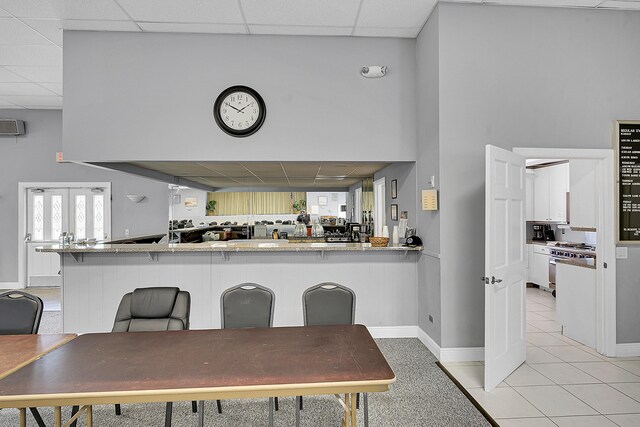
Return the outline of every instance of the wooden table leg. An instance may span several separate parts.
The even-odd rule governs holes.
[[[21,408],[19,409],[20,415],[20,427],[26,427],[26,408]]]
[[[92,427],[93,417],[92,407],[90,404],[87,409],[87,427]]]
[[[61,407],[55,407],[54,410],[54,426],[56,427],[60,427],[62,426],[62,422]]]
[[[357,398],[357,394],[353,393],[352,395],[351,393],[351,404],[350,408],[351,416],[351,422],[350,426],[353,427],[357,427],[357,412],[356,408]]]

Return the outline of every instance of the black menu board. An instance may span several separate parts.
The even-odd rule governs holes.
[[[640,121],[627,122],[619,121],[616,123],[618,182],[618,238],[619,242],[640,243]]]

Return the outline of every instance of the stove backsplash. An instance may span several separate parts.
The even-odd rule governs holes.
[[[574,231],[566,228],[558,228],[556,224],[549,224],[554,232],[556,241],[563,241],[577,243],[584,243],[592,245],[596,245],[596,239],[597,233],[595,232]],[[527,240],[531,240],[533,237],[533,224],[539,224],[536,222],[527,222],[526,231],[526,236]]]

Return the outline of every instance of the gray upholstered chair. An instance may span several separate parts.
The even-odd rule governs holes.
[[[273,326],[273,317],[275,302],[275,296],[272,290],[263,286],[253,283],[244,283],[225,290],[221,296],[221,325],[223,329],[242,328],[269,327]],[[273,398],[269,398],[270,420],[268,425],[273,425]],[[199,416],[200,420],[203,420],[204,414],[204,401],[200,401]],[[218,412],[221,413],[221,402],[217,400]],[[277,397],[275,403],[276,411],[278,408]]]
[[[39,297],[20,291],[9,291],[0,294],[0,335],[16,335],[37,334],[38,332],[43,310],[43,302]],[[46,427],[45,423],[36,408],[29,408],[39,427]]]
[[[189,329],[190,306],[190,294],[186,291],[182,291],[176,287],[151,287],[149,288],[138,288],[131,292],[124,295],[118,308],[112,332],[136,332],[151,331],[184,330]],[[171,401],[166,403],[165,427],[169,427],[171,423],[173,405]],[[121,415],[120,404],[115,404],[116,415]],[[196,402],[192,402],[192,411],[197,411]]]
[[[331,282],[324,282],[306,289],[303,293],[302,300],[303,304],[304,326],[335,325],[354,324],[355,316],[356,297],[354,292],[350,288]],[[303,401],[301,396],[298,396],[296,407],[296,425],[299,425],[299,412],[303,407]],[[368,426],[368,407],[367,394],[364,392],[364,418],[365,426]],[[357,404],[359,408],[359,395],[358,393]]]

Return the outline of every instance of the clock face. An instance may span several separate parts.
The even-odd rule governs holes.
[[[235,86],[227,89],[220,94],[217,99],[214,106],[214,116],[217,123],[223,131],[233,136],[242,137],[250,135],[256,132],[262,125],[264,121],[266,110],[264,102],[258,93],[250,88],[242,86]]]

